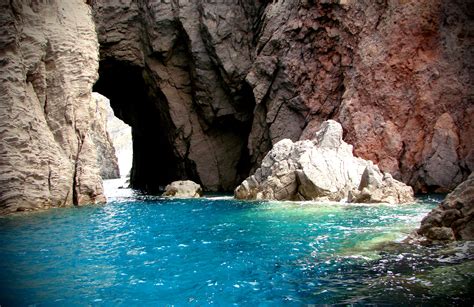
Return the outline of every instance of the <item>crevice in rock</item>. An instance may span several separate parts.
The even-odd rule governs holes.
[[[48,189],[51,194],[52,188],[52,184],[51,180],[52,174],[51,166],[49,164],[48,167]]]
[[[260,1],[260,4],[256,10],[256,12],[251,12],[254,13],[250,15],[248,11],[244,9],[248,17],[249,15],[253,17],[252,30],[253,36],[252,41],[253,47],[257,47],[259,39],[263,31],[264,21],[264,16],[267,6],[270,1]],[[260,52],[263,47],[263,45],[261,49],[260,47]]]
[[[79,139],[80,135],[80,133],[76,128],[76,132],[78,137],[78,141],[77,152],[75,156],[74,162],[73,183],[72,188],[73,186],[73,205],[78,207],[79,203],[79,197],[77,192],[80,187],[79,177],[78,176],[79,158],[82,150],[82,146],[84,142],[84,140]]]

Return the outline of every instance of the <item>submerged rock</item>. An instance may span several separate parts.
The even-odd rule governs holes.
[[[413,201],[413,192],[411,188],[396,180],[389,174],[382,174],[378,168],[370,161],[365,160],[352,156],[352,146],[342,141],[342,126],[334,120],[328,120],[322,124],[320,130],[316,132],[312,140],[306,140],[295,142],[285,139],[277,143],[264,159],[260,168],[235,189],[235,197],[239,199],[309,200],[323,200],[340,201],[350,196],[350,202],[378,202],[401,203]]]
[[[162,195],[168,197],[185,198],[198,198],[202,196],[202,189],[200,185],[194,182],[189,180],[183,181],[177,181],[173,182],[165,187],[165,191]]]
[[[454,191],[447,195],[446,199],[436,208],[431,211],[421,222],[421,225],[417,232],[418,234],[423,236],[430,240],[438,240],[442,241],[449,240],[474,240],[474,173],[472,173],[467,180],[460,184]]]

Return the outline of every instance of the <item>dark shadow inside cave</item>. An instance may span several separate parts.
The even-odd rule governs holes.
[[[115,115],[132,127],[133,149],[133,163],[130,178],[130,187],[152,193],[159,193],[164,186],[172,181],[182,178],[184,171],[183,167],[173,153],[173,149],[168,138],[170,121],[162,116],[168,113],[159,110],[167,105],[162,102],[164,98],[159,89],[152,88],[150,84],[146,84],[146,77],[142,68],[118,60],[101,60],[99,71],[99,78],[94,86],[94,90],[109,98]]]

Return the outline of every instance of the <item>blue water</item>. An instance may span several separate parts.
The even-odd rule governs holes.
[[[405,304],[418,303],[471,303],[473,278],[470,246],[455,246],[449,249],[407,245],[400,242],[434,206],[438,199],[425,199],[414,205],[402,206],[369,206],[276,202],[244,202],[227,199],[167,200],[142,197],[117,199],[103,206],[49,210],[45,212],[0,218],[0,305],[7,305],[172,305],[231,305],[279,305],[371,303]],[[443,288],[436,285],[453,274],[451,268],[463,273]]]

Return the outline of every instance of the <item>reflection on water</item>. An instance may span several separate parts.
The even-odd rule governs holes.
[[[414,229],[439,199],[424,198],[417,204],[407,206],[324,204],[281,202],[241,202],[224,197],[196,200],[173,200],[137,195],[124,188],[117,194],[109,195],[110,204],[103,206],[51,210],[46,212],[0,218],[0,304],[142,304],[263,304],[287,303],[300,304],[472,304],[474,247],[470,243],[428,247],[403,244],[401,240]]]

